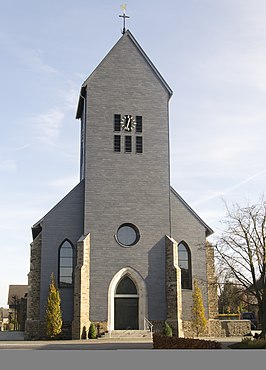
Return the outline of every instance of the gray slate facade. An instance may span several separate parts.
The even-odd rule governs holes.
[[[178,266],[176,251],[178,242],[185,241],[191,250],[192,273],[199,280],[203,290],[205,308],[208,316],[208,286],[207,265],[205,248],[206,238],[212,231],[170,186],[169,139],[169,108],[168,104],[172,91],[129,31],[127,30],[82,86],[76,117],[81,120],[81,144],[80,183],[40,221],[33,226],[33,238],[39,240],[35,247],[33,242],[32,251],[36,250],[41,256],[37,262],[32,254],[33,263],[29,277],[29,297],[37,296],[35,286],[39,287],[39,297],[35,304],[39,305],[39,318],[31,316],[31,307],[28,307],[28,335],[30,339],[30,330],[40,333],[44,318],[46,302],[51,272],[58,278],[59,270],[59,248],[66,239],[72,244],[74,253],[74,266],[76,265],[78,240],[87,240],[80,248],[79,255],[86,254],[86,267],[89,260],[89,279],[81,264],[77,273],[80,278],[74,280],[73,286],[60,288],[64,322],[72,323],[72,331],[77,338],[82,336],[73,325],[79,322],[95,322],[100,327],[110,331],[115,328],[115,312],[114,304],[116,288],[123,277],[129,276],[136,286],[138,293],[138,310],[139,329],[143,329],[143,318],[158,324],[163,323],[169,315],[169,290],[166,286],[166,280],[171,284],[168,263],[171,259],[171,276],[180,280],[180,270]],[[180,282],[175,282],[176,294],[180,296],[176,307],[180,333],[180,320],[189,320],[192,300],[192,291],[179,289]],[[114,132],[114,115],[128,115],[142,117],[142,132],[122,130]],[[123,246],[116,240],[119,227],[124,224],[133,225],[139,231],[139,239],[134,246]],[[114,135],[119,136],[121,141],[120,151],[114,151]],[[82,306],[82,298],[89,302],[89,312],[78,312]],[[137,136],[142,138],[142,153],[136,153]],[[126,137],[131,137],[131,151],[125,153]],[[74,293],[79,291],[77,284],[83,284],[82,295]],[[172,258],[171,253],[170,248],[175,248]],[[34,304],[34,299],[30,299],[30,305]],[[173,267],[178,272],[173,275]],[[166,254],[166,236],[168,241]],[[39,274],[39,281],[35,280]]]

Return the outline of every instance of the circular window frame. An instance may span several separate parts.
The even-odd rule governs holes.
[[[123,223],[118,227],[116,232],[115,235],[115,239],[118,244],[123,247],[128,248],[129,248],[136,245],[139,242],[140,238],[140,234],[139,230],[137,226],[131,223]],[[129,227],[134,230],[136,236],[134,241],[130,244],[124,244],[119,240],[118,235],[119,230],[124,227]]]

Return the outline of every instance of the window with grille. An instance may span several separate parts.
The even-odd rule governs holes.
[[[121,136],[119,135],[114,135],[114,151],[116,152],[120,152],[121,150]]]
[[[136,133],[142,133],[142,116],[136,116]]]
[[[143,153],[143,143],[142,136],[136,136],[136,153]]]
[[[125,136],[125,152],[127,153],[132,152],[132,137],[130,136]]]
[[[61,246],[59,248],[59,277],[58,281],[60,287],[65,287],[72,286],[73,284],[73,248],[71,243],[67,240],[65,240]]]
[[[119,132],[121,131],[121,115],[119,114],[115,114],[114,117],[114,131]]]
[[[191,258],[191,253],[189,248],[187,244],[183,241],[178,245],[178,263],[181,270],[181,285],[182,289],[192,289],[192,279]]]

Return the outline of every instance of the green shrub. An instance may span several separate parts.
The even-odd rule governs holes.
[[[52,272],[51,277],[51,279],[49,287],[49,291],[47,300],[46,315],[45,317],[46,331],[47,338],[54,339],[59,336],[59,335],[62,331],[62,324],[63,326],[61,307],[61,302],[59,290],[57,288],[55,282],[54,274]]]
[[[242,343],[247,344],[251,343],[251,338],[243,338],[241,342]]]
[[[194,287],[192,295],[193,302],[192,309],[192,326],[196,333],[196,334],[198,338],[200,334],[204,332],[207,324],[207,321],[205,315],[205,311],[203,303],[202,293],[200,287],[199,288],[196,278],[194,281]]]
[[[187,338],[170,337],[158,333],[154,333],[153,336],[153,348],[156,349],[221,349],[221,343],[215,341]]]
[[[266,340],[264,339],[255,339],[245,338],[240,342],[229,345],[229,348],[234,349],[266,349]]]
[[[163,334],[167,336],[172,337],[173,333],[172,332],[172,328],[166,321],[164,324]]]
[[[91,323],[89,328],[88,337],[90,339],[95,339],[97,338],[97,334],[95,324],[93,323]]]

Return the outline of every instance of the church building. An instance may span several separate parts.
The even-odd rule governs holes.
[[[53,273],[60,292],[64,332],[67,338],[78,339],[85,337],[91,322],[95,323],[99,334],[106,332],[111,336],[118,331],[138,331],[161,330],[166,321],[173,327],[174,335],[187,336],[191,328],[191,314],[193,283],[195,278],[202,291],[206,318],[213,318],[216,314],[216,293],[214,285],[214,261],[212,248],[205,239],[214,232],[193,210],[170,185],[169,122],[169,101],[172,95],[171,89],[129,30],[124,30],[123,34],[107,55],[85,81],[81,87],[76,116],[81,125],[80,158],[80,182],[69,193],[32,227],[31,259],[28,279],[27,316],[25,333],[27,339],[38,339],[44,336],[46,306],[51,274]]]

